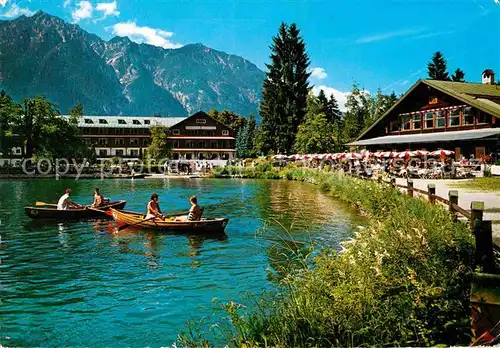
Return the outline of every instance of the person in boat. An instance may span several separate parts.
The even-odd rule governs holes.
[[[94,188],[94,200],[91,206],[93,208],[97,208],[104,205],[106,203],[106,199],[104,197],[100,192],[99,188],[95,187],[97,188]]]
[[[57,206],[57,210],[67,210],[73,208],[79,208],[82,206],[70,200],[71,190],[69,188],[65,190],[65,194],[61,196],[58,202]]]
[[[164,217],[162,213],[158,202],[159,198],[158,194],[154,193],[151,195],[151,199],[147,206],[147,212],[145,220],[146,219],[151,219],[155,217],[159,218],[164,219]]]
[[[198,221],[201,219],[202,213],[201,209],[198,204],[196,196],[191,196],[189,200],[191,207],[187,216],[183,216],[177,217],[173,220],[176,221]]]

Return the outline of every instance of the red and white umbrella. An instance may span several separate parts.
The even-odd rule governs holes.
[[[413,151],[414,156],[422,156],[420,157],[427,156],[429,153],[429,151],[423,150],[415,150],[417,151]]]
[[[318,158],[322,160],[323,159],[329,158],[327,157],[330,155],[326,154],[321,154],[317,156],[319,157]]]
[[[387,151],[382,153],[381,157],[388,158],[392,158],[398,155],[398,153],[397,152]]]
[[[273,158],[276,159],[284,159],[288,157],[285,155],[277,154],[279,155],[274,155]]]
[[[349,153],[345,154],[345,159],[351,160],[360,159],[362,158],[362,155],[359,153]]]
[[[383,156],[384,152],[376,152],[375,154],[374,152],[374,157],[379,158]]]
[[[301,156],[301,159],[309,159],[310,157],[310,155],[305,155]]]
[[[334,159],[342,159],[346,158],[347,153],[338,153],[334,154]]]
[[[374,155],[373,154],[373,153],[367,150],[363,150],[365,151],[361,151],[361,154],[362,158],[368,158]]]
[[[430,153],[430,155],[435,156],[448,156],[455,153],[453,152],[455,151],[447,150],[440,149],[435,151],[434,151]]]
[[[296,154],[289,156],[290,159],[296,160],[300,158],[300,155]]]
[[[405,151],[401,152],[400,151],[397,155],[398,158],[402,158],[411,157],[415,155],[413,151],[407,150]]]

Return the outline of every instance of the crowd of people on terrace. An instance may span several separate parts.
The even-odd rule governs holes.
[[[386,151],[372,152],[365,150],[358,152],[350,152],[327,154],[312,154],[276,155],[272,157],[278,165],[283,165],[289,162],[297,162],[307,167],[324,169],[328,165],[330,170],[336,170],[369,177],[383,175],[387,175],[399,177],[436,179],[443,178],[467,178],[472,177],[484,170],[484,159],[476,159],[472,154],[468,159],[463,156],[457,162],[453,157],[455,151],[440,149],[435,151],[418,150],[414,151],[409,150],[400,152],[392,151]]]

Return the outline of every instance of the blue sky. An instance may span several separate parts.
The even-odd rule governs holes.
[[[388,93],[394,90],[398,94],[405,92],[417,79],[426,76],[426,65],[435,51],[441,50],[447,59],[450,73],[458,67],[464,70],[468,81],[478,82],[482,71],[487,67],[500,72],[500,6],[497,0],[411,0],[401,1],[379,0],[364,1],[350,0],[337,1],[293,0],[289,1],[273,0],[232,1],[228,0],[50,0],[0,0],[0,18],[5,19],[13,18],[21,13],[29,14],[40,9],[74,23],[106,39],[112,38],[115,34],[126,35],[139,42],[147,42],[168,48],[174,48],[185,44],[200,42],[212,48],[243,56],[264,70],[269,54],[269,45],[281,22],[296,23],[301,30],[311,59],[311,68],[316,68],[310,82],[335,94],[341,103],[355,81],[373,93],[379,88]]]

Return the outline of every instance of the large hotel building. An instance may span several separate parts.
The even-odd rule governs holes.
[[[128,116],[83,116],[78,123],[82,137],[89,146],[94,146],[98,160],[114,157],[119,157],[129,160],[137,160],[143,157],[151,141],[150,127],[163,126],[170,128],[170,135],[168,139],[172,147],[173,160],[231,160],[235,158],[235,133],[233,129],[216,121],[204,112],[199,112],[187,117],[150,117]]]

